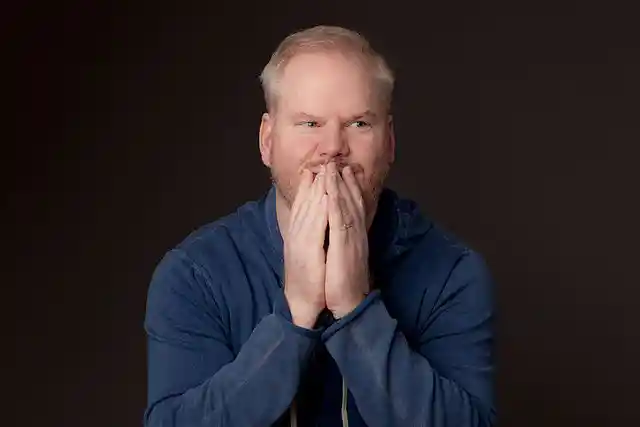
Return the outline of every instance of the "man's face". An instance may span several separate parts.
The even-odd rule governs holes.
[[[348,60],[341,55],[326,53],[305,53],[292,58],[285,68],[279,84],[275,111],[263,116],[260,132],[260,146],[263,163],[270,168],[280,197],[289,208],[294,200],[303,170],[307,168],[317,174],[322,164],[335,161],[340,171],[345,165],[351,165],[362,190],[368,217],[373,215],[382,186],[394,157],[395,144],[391,121],[385,107],[380,102],[368,72],[357,62]]]

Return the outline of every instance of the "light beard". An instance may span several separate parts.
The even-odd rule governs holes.
[[[285,202],[287,210],[291,210],[297,192],[296,188],[293,183],[290,179],[280,178],[278,174],[277,174],[272,167],[270,170],[271,176],[271,180],[277,192],[280,199]]]

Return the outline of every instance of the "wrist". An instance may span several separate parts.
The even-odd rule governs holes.
[[[297,300],[286,295],[285,291],[285,295],[291,316],[292,323],[297,326],[309,329],[314,329],[318,316],[324,307],[317,307],[304,301]]]
[[[346,316],[358,307],[365,299],[367,295],[365,294],[361,294],[351,299],[347,302],[344,302],[339,305],[335,305],[329,308],[335,319],[338,320]]]
[[[291,310],[292,319],[292,323],[297,326],[307,329],[314,329],[317,319],[319,313],[315,313],[307,311],[297,311]]]

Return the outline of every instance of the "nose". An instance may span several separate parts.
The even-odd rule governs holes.
[[[324,159],[329,160],[336,157],[346,157],[349,153],[349,145],[344,131],[340,127],[332,128],[327,127],[326,132],[323,136],[318,148],[320,156]]]

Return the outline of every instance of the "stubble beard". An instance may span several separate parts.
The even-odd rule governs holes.
[[[271,180],[274,185],[279,196],[285,203],[287,209],[291,210],[297,192],[295,184],[292,182],[291,178],[287,178],[282,176],[276,171],[276,166],[270,168]]]

